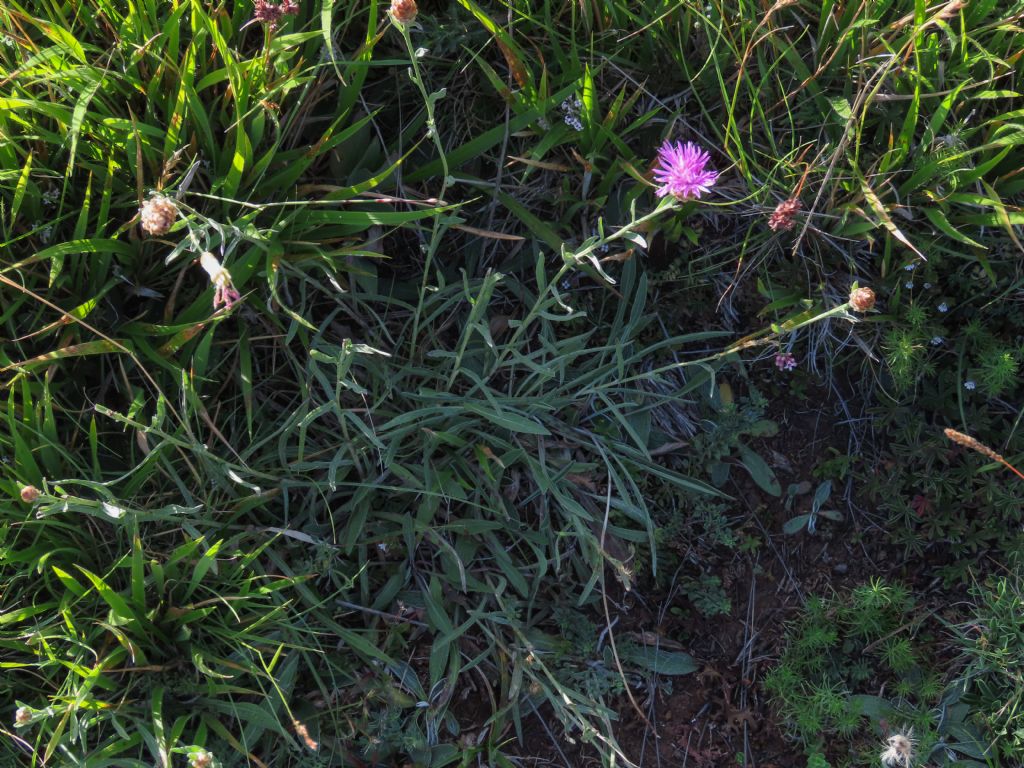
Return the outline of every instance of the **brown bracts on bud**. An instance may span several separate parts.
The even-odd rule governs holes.
[[[409,25],[415,20],[418,10],[415,0],[392,0],[390,8],[390,14],[395,22],[404,25]]]
[[[166,197],[157,195],[144,202],[140,209],[141,226],[144,232],[153,236],[159,236],[167,233],[173,225],[176,219],[178,211],[174,203]]]
[[[21,500],[26,503],[32,503],[38,499],[40,495],[39,489],[32,485],[26,485],[21,488],[20,495]]]
[[[850,306],[854,311],[863,313],[869,311],[874,307],[876,299],[874,291],[870,288],[866,287],[860,287],[852,290],[849,296],[849,302]]]
[[[768,220],[768,227],[774,231],[792,229],[795,223],[795,216],[802,208],[802,204],[796,197],[780,202]]]

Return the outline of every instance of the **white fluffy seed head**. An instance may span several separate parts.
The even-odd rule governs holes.
[[[888,746],[880,756],[882,763],[889,768],[910,768],[913,757],[913,752],[915,744],[912,731],[908,731],[906,734],[898,733],[889,737],[887,741]]]

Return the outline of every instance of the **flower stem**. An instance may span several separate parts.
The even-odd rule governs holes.
[[[410,34],[410,25],[393,22],[393,26],[401,33],[411,62],[409,73],[412,80],[417,86],[422,96],[427,116],[427,132],[437,149],[442,167],[441,189],[436,197],[443,206],[445,193],[449,184],[449,169],[444,147],[438,134],[434,107],[436,98],[428,94]],[[410,338],[410,358],[414,357],[419,331],[423,307],[425,300],[433,259],[443,234],[443,227],[440,216],[435,216],[430,241],[428,243],[417,305],[414,312],[412,332]]]

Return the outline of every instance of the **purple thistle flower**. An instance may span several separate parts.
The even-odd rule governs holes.
[[[708,192],[718,179],[719,172],[706,168],[710,159],[708,153],[692,142],[683,143],[666,141],[658,151],[658,164],[654,171],[654,180],[662,185],[656,191],[658,198],[670,195],[680,199],[700,198],[702,194]]]

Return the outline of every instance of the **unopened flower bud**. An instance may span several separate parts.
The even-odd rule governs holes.
[[[167,233],[175,222],[178,211],[176,205],[169,199],[159,195],[146,200],[140,209],[140,217],[142,230],[150,235],[159,236]]]
[[[40,495],[39,489],[32,485],[26,485],[21,488],[20,495],[21,500],[26,503],[32,503],[38,499]]]
[[[31,710],[27,707],[19,707],[16,712],[15,719],[15,726],[24,726],[31,722],[32,715]]]
[[[415,0],[392,0],[390,9],[390,13],[395,22],[404,25],[409,25],[415,20],[418,10]]]
[[[849,302],[850,306],[854,311],[863,313],[872,309],[875,304],[875,293],[871,288],[865,287],[861,287],[853,289],[849,296]]]

